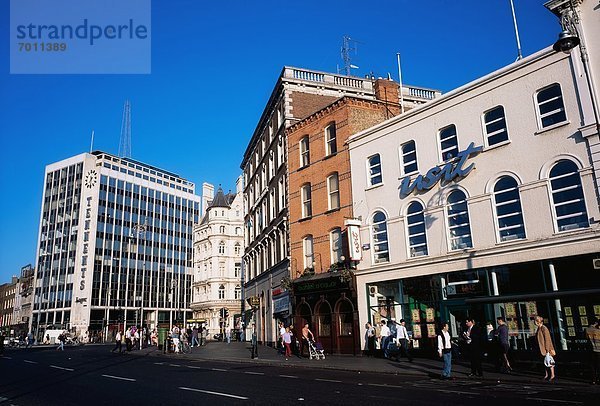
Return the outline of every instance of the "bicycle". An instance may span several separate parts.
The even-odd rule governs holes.
[[[192,350],[190,345],[188,341],[186,340],[181,340],[180,343],[180,352],[184,354],[190,354]]]

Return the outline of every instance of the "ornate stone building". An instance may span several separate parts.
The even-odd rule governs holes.
[[[191,306],[194,316],[194,320],[205,324],[208,329],[209,337],[221,332],[227,326],[237,330],[241,321],[242,283],[241,259],[243,251],[244,238],[243,233],[242,180],[240,176],[236,185],[236,193],[225,194],[220,187],[209,205],[200,223],[194,227],[194,264],[193,301]],[[213,188],[210,184],[204,188]]]

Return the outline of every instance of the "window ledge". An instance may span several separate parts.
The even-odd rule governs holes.
[[[330,209],[324,212],[324,214],[330,214],[341,210],[340,209],[339,207],[337,208]]]
[[[484,148],[483,152],[484,152],[505,146],[510,144],[511,142],[511,140],[509,139],[504,141],[503,141],[493,145],[488,145]]]
[[[367,191],[375,189],[383,186],[385,184],[382,182],[375,185],[372,185],[365,188],[365,191]]]
[[[572,123],[568,120],[562,122],[551,125],[547,127],[545,127],[533,133],[536,135],[538,135],[552,130],[558,128],[571,124]]]
[[[313,216],[308,216],[306,217],[301,218],[297,221],[300,222],[302,222],[307,221],[313,218],[311,217]]]
[[[309,163],[308,165],[300,166],[297,170],[298,172],[303,170],[309,167],[310,165]]]
[[[331,158],[337,155],[338,153],[337,151],[328,155],[324,156],[323,160],[326,160]]]

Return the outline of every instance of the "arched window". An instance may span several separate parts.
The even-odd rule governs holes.
[[[310,155],[309,136],[307,135],[301,139],[299,144],[300,156],[300,167],[304,167],[309,165],[310,163]]]
[[[505,114],[503,106],[497,106],[483,114],[485,132],[488,145],[491,146],[508,140],[508,135]]]
[[[496,183],[494,187],[494,197],[496,213],[500,241],[508,241],[516,239],[521,239],[525,238],[525,229],[523,219],[520,197],[517,181],[513,178],[509,176],[502,176]]]
[[[402,167],[404,175],[418,171],[416,148],[415,141],[411,140],[401,146]]]
[[[446,161],[455,158],[458,154],[458,143],[456,127],[454,124],[452,124],[440,130],[439,133],[440,149],[442,161]]]
[[[455,190],[448,196],[447,205],[448,224],[450,239],[450,249],[453,250],[463,249],[472,247],[471,231],[469,222],[468,205],[466,200],[466,196],[461,190]]]
[[[380,155],[376,154],[368,158],[367,164],[368,168],[368,186],[374,186],[382,183],[382,171]]]
[[[378,210],[373,216],[372,234],[374,258],[374,262],[377,263],[388,262],[389,260],[388,238],[387,233],[387,223],[385,214]]]
[[[313,268],[314,257],[313,248],[313,239],[312,235],[311,235],[304,237],[303,241],[304,269],[309,268]]]
[[[236,255],[240,255],[241,249],[241,247],[239,243],[236,243],[234,247],[234,254]]]
[[[236,300],[240,300],[241,298],[241,288],[239,285],[235,287],[235,294],[234,299]]]
[[[218,295],[219,299],[225,299],[225,287],[224,285],[220,285],[218,291]]]
[[[536,97],[538,112],[538,117],[540,128],[544,128],[563,122],[567,120],[560,85],[556,83],[538,91]]]
[[[235,234],[237,235],[241,235],[241,227],[236,227],[235,230]]]
[[[423,205],[419,202],[415,201],[408,206],[406,220],[407,225],[409,253],[410,257],[414,257],[428,255],[427,238]]]
[[[221,241],[219,244],[219,246],[218,250],[219,254],[225,254],[225,242]]]
[[[220,226],[220,233],[223,234],[224,234],[226,229],[225,226]]]
[[[588,218],[586,209],[581,181],[577,166],[574,162],[567,160],[560,160],[552,168],[550,172],[550,183],[552,196],[553,208],[555,213],[558,231],[565,231],[589,226]]]

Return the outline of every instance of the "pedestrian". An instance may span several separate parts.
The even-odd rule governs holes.
[[[5,334],[3,329],[0,329],[0,357],[3,356],[4,352],[4,346]]]
[[[508,353],[510,348],[509,341],[509,333],[507,324],[504,317],[498,317],[497,322],[498,326],[495,333],[497,338],[498,348],[499,357],[500,371],[506,373],[510,373],[512,370],[508,358]]]
[[[476,375],[479,377],[483,377],[482,364],[482,345],[484,341],[483,334],[473,318],[466,318],[466,329],[463,333],[463,338],[464,338],[468,354],[470,361],[471,371],[468,376],[471,377]]]
[[[589,347],[591,351],[590,358],[592,369],[592,384],[596,384],[600,385],[600,319],[596,319],[591,322],[590,326],[585,329],[585,333],[589,344]]]
[[[27,335],[27,347],[25,348],[32,348],[34,344],[35,340],[34,341],[34,336],[32,331],[29,331]]]
[[[118,349],[118,350],[121,355],[122,351],[122,335],[121,331],[118,331],[115,337],[115,346],[111,352],[113,352]]]
[[[205,326],[204,325],[201,329],[201,339],[200,344],[201,346],[205,346],[206,345],[207,335],[207,330]]]
[[[409,362],[413,362],[413,358],[409,351],[409,337],[408,332],[406,328],[406,324],[405,319],[401,319],[399,324],[396,329],[396,333],[397,345],[400,350],[400,356],[405,356]]]
[[[292,356],[291,348],[292,338],[292,334],[289,327],[288,327],[284,329],[284,332],[282,336],[284,347],[285,345],[285,359],[288,360],[288,358]]]
[[[64,351],[64,344],[66,340],[66,331],[64,331],[58,336],[59,344],[56,349],[57,351],[59,350]]]
[[[389,354],[388,349],[388,343],[390,335],[390,330],[387,324],[386,320],[381,320],[380,325],[381,325],[380,330],[380,338],[379,336],[380,347],[383,351],[384,358],[388,358]]]
[[[366,331],[365,332],[365,347],[366,355],[369,356],[374,356],[376,334],[375,329],[371,324],[370,322],[367,322],[365,326]]]
[[[180,341],[180,330],[178,326],[174,324],[171,334],[174,350],[175,353],[179,353],[180,351],[179,345]]]
[[[256,328],[255,324],[252,325],[251,347],[251,358],[254,359],[258,359],[258,344]]]
[[[555,373],[554,369],[555,363],[554,358],[556,354],[549,330],[544,324],[544,319],[540,316],[535,316],[535,323],[538,327],[536,332],[536,336],[540,353],[542,355],[545,368],[545,374],[544,379],[552,383],[555,379]]]
[[[285,354],[286,350],[283,337],[286,332],[286,329],[283,322],[278,322],[279,331],[278,348],[278,352],[281,354]]]
[[[303,356],[304,352],[304,348],[306,347],[306,348],[309,353],[309,341],[314,341],[314,336],[310,329],[309,328],[309,324],[305,323],[302,329],[302,342],[300,351],[300,355]]]
[[[141,349],[141,343],[140,330],[136,328],[135,332],[134,333],[134,344],[135,342],[134,348],[137,349]]]
[[[225,329],[225,333],[227,344],[230,344],[231,342],[231,329],[228,325]]]
[[[452,354],[452,348],[451,337],[448,330],[450,325],[447,323],[443,323],[440,333],[438,336],[438,353],[439,357],[443,359],[444,364],[443,369],[441,375],[441,379],[446,380],[451,378]]]
[[[128,328],[125,333],[125,337],[126,349],[127,352],[131,352],[132,346],[132,335],[131,328]]]
[[[192,341],[191,345],[192,347],[197,346],[199,346],[198,335],[198,328],[196,327],[195,326],[192,330]]]

